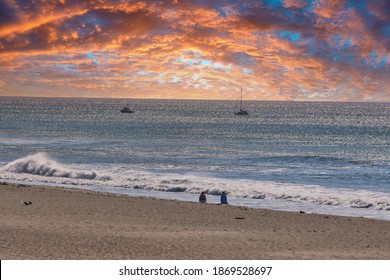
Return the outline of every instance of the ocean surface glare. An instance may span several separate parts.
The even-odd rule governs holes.
[[[291,211],[302,211],[352,216],[360,216],[390,220],[390,104],[382,103],[248,102],[244,102],[245,108],[250,112],[249,116],[237,116],[233,114],[235,102],[225,101],[146,100],[103,99],[65,99],[0,97],[0,180],[4,182],[14,182],[55,186],[77,187],[94,190],[183,200],[196,201],[200,191],[205,191],[209,196],[209,201],[217,203],[221,192],[226,190],[231,204]],[[136,112],[131,114],[120,113],[120,109],[127,104]]]

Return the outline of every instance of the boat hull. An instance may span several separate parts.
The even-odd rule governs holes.
[[[249,115],[249,113],[247,111],[243,110],[236,112],[233,114],[238,115]]]

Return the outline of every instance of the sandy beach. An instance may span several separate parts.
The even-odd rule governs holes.
[[[284,212],[223,205],[197,203],[195,194],[193,202],[186,202],[145,198],[138,198],[72,189],[4,184],[0,186],[0,259],[7,259],[184,259],[328,259],[390,259],[390,221],[300,213]],[[32,201],[31,205],[26,205],[20,201]]]

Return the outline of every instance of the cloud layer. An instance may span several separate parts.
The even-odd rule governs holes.
[[[93,97],[175,98],[218,99],[236,99],[240,86],[244,87],[246,99],[271,100],[378,101],[390,101],[390,4],[388,0],[361,1],[339,0],[296,0],[230,1],[217,0],[130,1],[113,0],[109,1],[36,1],[6,0],[0,2],[0,95],[15,95]]]

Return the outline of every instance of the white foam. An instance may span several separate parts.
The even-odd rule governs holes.
[[[0,169],[0,180],[7,181],[70,187],[79,187],[92,190],[125,193],[133,195],[138,194],[151,194],[171,199],[195,198],[202,190],[217,201],[220,194],[225,190],[235,204],[253,207],[265,206],[269,208],[281,210],[302,209],[306,211],[352,216],[367,216],[373,218],[390,219],[390,193],[336,188],[327,188],[314,185],[302,185],[298,184],[238,179],[216,178],[207,173],[199,173],[193,172],[186,174],[178,174],[162,172],[149,172],[130,165],[97,165],[93,166],[81,165],[67,165],[61,164],[44,153],[38,153],[10,162]]]
[[[45,153],[35,153],[37,154],[30,155],[24,158],[18,159],[9,163],[4,166],[1,170],[16,173],[22,173],[52,177],[59,177],[81,179],[89,179],[91,180],[97,178],[96,172],[92,171],[78,171],[69,169],[52,159]]]
[[[8,138],[0,137],[0,144],[5,145],[33,145],[38,144],[41,142],[37,140],[23,139]]]

